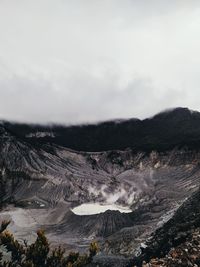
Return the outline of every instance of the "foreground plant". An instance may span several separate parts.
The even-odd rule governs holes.
[[[6,229],[9,224],[9,221],[3,221],[0,228],[0,244],[4,246],[7,252],[11,254],[10,260],[4,260],[3,253],[0,253],[0,267],[83,267],[90,263],[93,257],[97,254],[98,250],[98,245],[96,242],[92,242],[89,249],[89,252],[82,255],[78,253],[72,252],[68,255],[66,255],[65,250],[60,247],[60,246],[51,250],[50,245],[47,239],[43,230],[39,230],[37,233],[37,238],[35,242],[29,245],[25,242],[22,244],[16,240],[12,234]]]

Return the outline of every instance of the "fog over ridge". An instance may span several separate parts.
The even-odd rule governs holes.
[[[153,115],[162,110],[178,106],[186,106],[195,110],[200,110],[200,97],[199,88],[200,80],[199,71],[200,59],[198,55],[200,40],[200,1],[180,1],[176,0],[172,2],[127,0],[123,1],[114,0],[106,1],[89,0],[83,1],[79,0],[75,2],[58,0],[38,0],[34,1],[30,0],[8,1],[2,0],[0,5],[0,119],[37,123],[62,123],[67,124],[88,123],[118,118],[126,118],[137,117],[142,119]]]

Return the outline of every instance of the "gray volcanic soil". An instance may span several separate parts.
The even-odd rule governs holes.
[[[84,152],[77,152],[54,145],[42,145],[38,148],[19,139],[2,130],[0,141],[1,156],[0,160],[3,201],[13,203],[16,207],[9,206],[1,212],[1,219],[10,217],[12,221],[10,228],[19,238],[31,240],[35,237],[35,230],[41,227],[45,228],[52,244],[61,243],[70,249],[75,248],[82,249],[93,239],[99,239],[102,244],[102,250],[107,253],[120,254],[131,254],[138,253],[138,248],[147,238],[151,233],[171,217],[176,209],[199,187],[199,169],[200,153],[187,150],[175,150],[163,153],[152,152],[148,154],[136,152],[131,150],[121,151],[95,152],[88,153]],[[133,212],[128,214],[112,211],[90,216],[79,216],[72,213],[70,209],[82,203],[96,203],[113,204],[114,203],[131,208]]]

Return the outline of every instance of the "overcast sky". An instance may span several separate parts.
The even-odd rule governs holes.
[[[0,0],[0,118],[4,119],[31,122],[37,122],[78,123],[99,121],[117,118],[127,118],[134,117],[145,118],[164,109],[180,106],[188,107],[200,111],[200,0],[170,0],[166,1],[158,0],[19,0]]]

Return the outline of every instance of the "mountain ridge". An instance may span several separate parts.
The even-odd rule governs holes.
[[[152,117],[143,120],[137,119],[131,119],[119,121],[108,121],[97,124],[81,125],[72,126],[54,125],[46,126],[30,124],[10,123],[3,120],[0,127],[12,135],[32,144],[46,144],[51,143],[72,149],[76,151],[84,151],[93,152],[115,150],[122,150],[131,149],[137,152],[142,151],[149,152],[153,150],[162,151],[172,150],[175,146],[179,148],[188,147],[192,149],[200,149],[200,113],[196,111],[192,111],[187,108],[177,108],[159,113]]]

